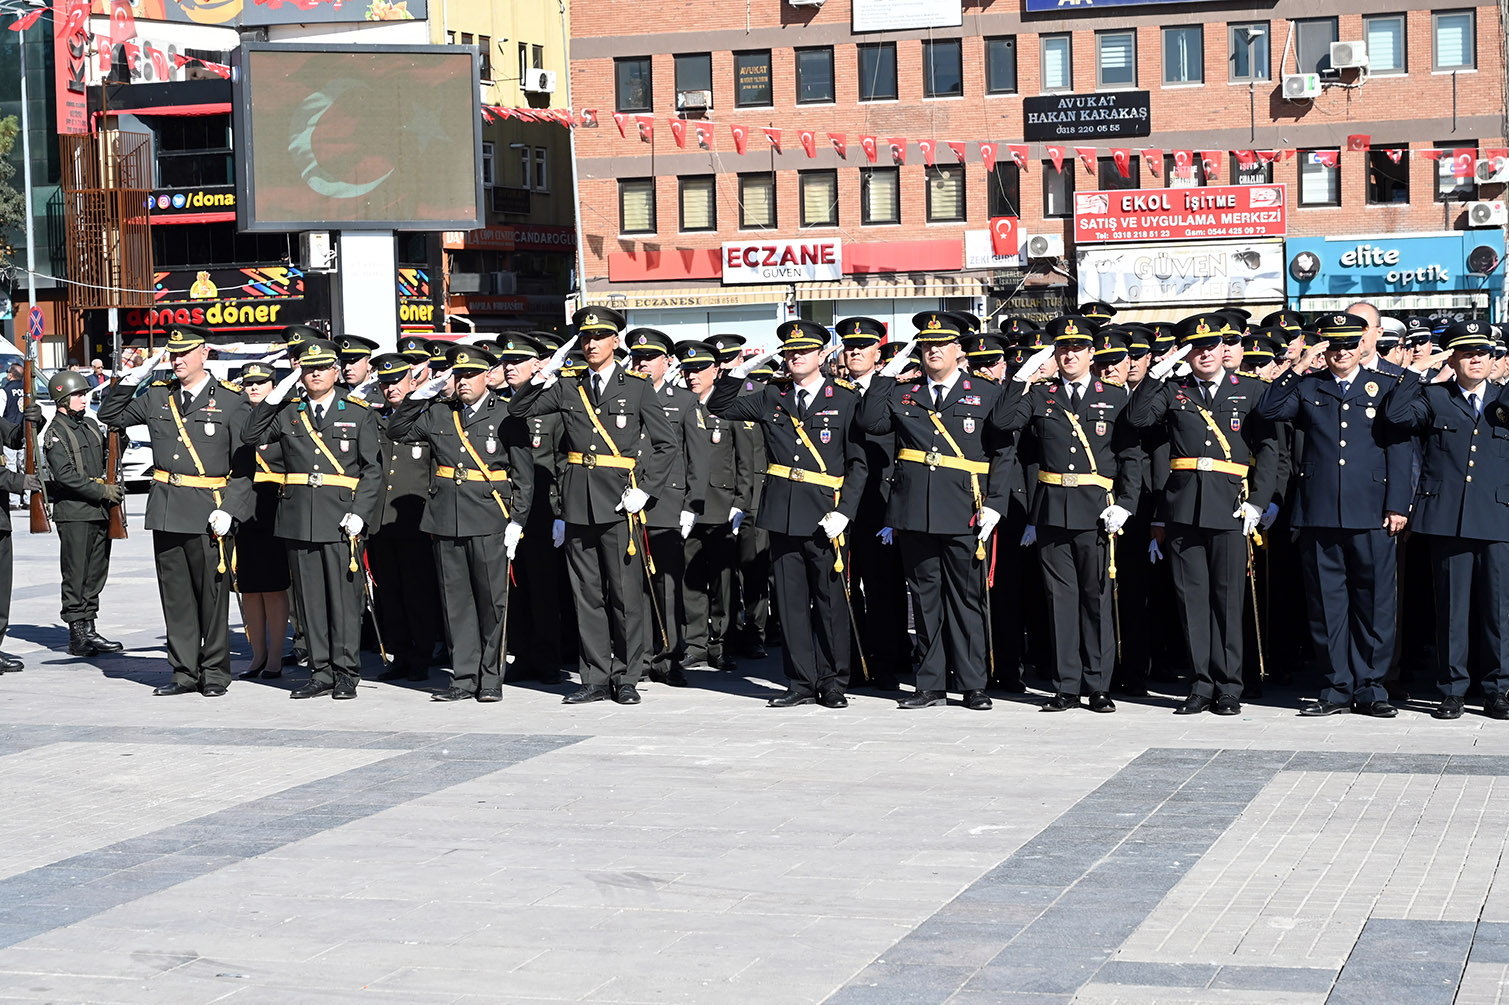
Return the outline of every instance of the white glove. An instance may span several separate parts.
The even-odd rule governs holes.
[[[374,371],[368,378],[355,387],[350,390],[349,395],[367,401],[367,396],[371,391],[375,389],[377,382],[377,375]]]
[[[1189,375],[1193,369],[1187,361],[1181,361],[1176,366],[1174,370],[1175,376],[1182,377]]]
[[[1105,508],[1099,515],[1107,533],[1113,535],[1119,533],[1131,515],[1130,511],[1123,507],[1114,504]]]
[[[567,357],[578,341],[578,337],[574,336],[559,347],[541,367],[531,379],[532,384],[543,384],[552,383],[556,378],[556,374],[562,367]]]
[[[636,514],[643,510],[649,499],[648,494],[643,490],[636,487],[631,487],[624,490],[619,504],[616,508],[631,514]]]
[[[1263,514],[1259,524],[1262,530],[1268,530],[1276,520],[1279,513],[1279,508],[1277,504],[1270,502]]]
[[[679,515],[679,522],[681,537],[684,539],[688,538],[696,522],[696,514],[690,511],[682,510]]]
[[[978,539],[982,542],[987,541],[1000,519],[1002,514],[992,508],[986,506],[981,508],[978,519]]]
[[[358,515],[354,513],[347,513],[342,518],[339,524],[340,528],[346,533],[348,537],[354,537],[361,534],[365,525],[363,519]]]
[[[1149,561],[1154,564],[1165,557],[1164,556],[1158,541],[1152,538],[1149,543]]]
[[[878,531],[876,536],[887,546],[892,545],[894,540],[894,529],[887,526]]]
[[[1151,368],[1147,376],[1152,379],[1163,380],[1172,372],[1176,365],[1184,359],[1191,350],[1191,346],[1187,344],[1180,347]]]
[[[1233,517],[1241,519],[1242,523],[1242,532],[1244,536],[1251,536],[1256,529],[1262,517],[1262,512],[1250,503],[1244,503],[1233,513]]]
[[[1037,535],[1035,525],[1027,525],[1018,546],[1027,547],[1036,543]]]
[[[565,521],[557,519],[552,522],[552,543],[554,548],[561,548],[565,539]]]
[[[125,371],[119,379],[118,384],[125,386],[136,386],[146,378],[161,360],[165,357],[167,350],[163,348],[139,366]]]
[[[1036,374],[1053,354],[1053,347],[1049,346],[1035,351],[1012,376],[1013,380],[1029,383]]]
[[[880,376],[887,377],[895,377],[915,364],[912,355],[918,340],[914,337],[906,341],[880,372]]]
[[[434,398],[444,389],[450,378],[449,370],[442,372],[426,381],[422,386],[412,392],[410,397],[419,400],[424,400]]]
[[[264,401],[273,404],[278,404],[285,400],[301,376],[301,368],[295,363],[290,373],[281,380],[266,397]]]
[[[523,535],[524,527],[515,521],[510,521],[505,528],[504,539],[505,552],[508,560],[512,561],[515,557],[519,542]]]
[[[819,520],[819,525],[829,539],[833,540],[842,535],[849,522],[849,518],[838,511],[830,511]]]
[[[732,534],[736,536],[745,518],[744,511],[736,507],[731,507],[729,512],[728,521],[732,529]]]
[[[763,364],[777,357],[775,352],[767,352],[750,358],[739,363],[728,372],[730,376],[741,380],[746,378]]]
[[[223,537],[227,535],[232,523],[232,517],[227,511],[216,509],[210,513],[208,520],[208,526],[211,533],[217,537]]]

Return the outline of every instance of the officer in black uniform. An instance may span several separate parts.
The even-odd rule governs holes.
[[[172,683],[156,688],[153,694],[174,695],[197,692],[211,698],[225,694],[230,680],[229,599],[232,582],[232,544],[227,541],[235,522],[253,515],[252,453],[242,439],[251,411],[245,398],[204,370],[209,351],[206,328],[175,324],[163,351],[120,378],[100,406],[99,421],[122,430],[132,425],[146,425],[152,446],[154,469],[144,524],[153,534],[154,559],[166,626],[168,656],[174,675]],[[166,354],[170,358],[175,378],[156,380],[138,394],[136,386]]]
[[[389,433],[396,442],[428,442],[434,478],[419,529],[432,537],[453,666],[451,687],[434,695],[439,702],[474,698],[485,703],[501,700],[509,569],[523,534],[533,496],[534,465],[527,443],[523,421],[508,414],[507,405],[488,389],[487,377],[498,361],[477,345],[452,347],[449,359],[457,393],[454,398],[436,399],[445,382],[441,375],[408,396],[389,422]]]
[[[1166,565],[1153,564],[1147,548],[1159,499],[1153,485],[1154,467],[1168,468],[1167,437],[1159,430],[1138,430],[1138,441],[1142,453],[1135,505],[1118,542],[1119,551],[1117,593],[1119,629],[1121,633],[1120,656],[1113,677],[1112,691],[1134,697],[1147,697],[1156,639],[1155,627],[1175,622],[1170,600],[1173,592]],[[1127,341],[1126,387],[1130,395],[1145,379],[1152,360],[1152,345],[1157,335],[1151,325],[1131,324],[1119,326]]]
[[[740,642],[743,654],[752,659],[764,659],[767,655],[766,643],[775,632],[770,625],[771,561],[769,534],[757,521],[765,467],[764,438],[754,422],[743,422],[755,449],[747,474],[754,488],[741,530],[736,536],[737,556],[733,579],[741,621]],[[746,339],[738,334],[719,334],[709,339],[721,371],[726,372],[738,364]],[[773,372],[762,363],[746,375],[748,382],[763,384],[771,379]]]
[[[100,636],[94,628],[99,601],[108,573],[111,544],[109,533],[109,507],[121,501],[125,489],[115,482],[106,483],[105,438],[96,421],[87,413],[87,398],[91,389],[84,374],[62,369],[48,380],[48,391],[58,408],[43,437],[48,473],[48,495],[59,540],[62,602],[61,618],[69,627],[69,653],[78,657],[122,651],[123,645]]]
[[[371,405],[381,405],[383,400],[373,366],[373,356],[379,344],[371,339],[353,335],[342,335],[338,341],[341,370],[341,383]]]
[[[620,313],[600,306],[579,309],[572,319],[580,341],[563,345],[527,384],[515,391],[508,410],[520,417],[559,413],[562,417],[567,462],[562,474],[561,493],[568,567],[575,592],[583,685],[563,699],[568,704],[611,699],[621,704],[639,704],[638,682],[649,673],[650,640],[645,602],[643,512],[650,500],[664,493],[676,444],[674,431],[650,382],[625,370],[614,360],[614,350],[626,322]],[[561,372],[564,357],[575,344],[585,361],[585,367]]]
[[[376,413],[336,383],[338,352],[331,341],[305,340],[293,370],[254,410],[243,434],[246,444],[281,442],[284,461],[284,495],[277,512],[275,530],[287,547],[300,621],[308,645],[311,680],[289,696],[300,699],[331,694],[334,699],[354,699],[360,676],[360,637],[365,581],[360,567],[362,534],[378,518],[384,484]],[[294,382],[302,382],[302,393],[289,398]]]
[[[855,418],[861,398],[848,382],[825,378],[821,371],[828,330],[812,321],[784,322],[777,330],[789,377],[763,386],[746,379],[748,373],[772,353],[744,361],[719,380],[706,405],[713,413],[729,420],[760,422],[768,458],[758,521],[770,534],[776,600],[783,633],[783,661],[789,691],[769,702],[772,708],[817,703],[834,708],[846,707],[851,657],[851,633],[842,577],[843,535],[858,508],[867,476],[867,461]]]

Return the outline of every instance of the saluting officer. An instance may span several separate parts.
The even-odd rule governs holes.
[[[847,381],[826,378],[821,371],[828,332],[824,326],[803,319],[783,323],[777,330],[789,377],[763,386],[747,380],[748,374],[775,354],[769,353],[744,361],[719,380],[707,402],[710,411],[727,419],[760,422],[768,460],[757,523],[770,532],[776,601],[783,631],[783,663],[789,691],[767,703],[773,708],[816,703],[833,708],[846,707],[852,649],[842,573],[836,566],[844,550],[842,537],[860,504],[868,467],[855,418],[861,398]]]
[[[94,627],[101,594],[108,574],[111,545],[109,534],[109,508],[123,499],[123,486],[106,480],[105,439],[96,421],[86,412],[90,387],[86,375],[63,369],[48,380],[48,391],[58,409],[43,435],[48,474],[48,492],[59,541],[62,601],[61,618],[69,628],[69,654],[79,656],[121,652],[123,645],[100,636]]]
[[[198,692],[208,697],[224,695],[230,680],[228,611],[232,577],[230,536],[234,521],[247,519],[253,512],[252,452],[242,441],[251,408],[243,396],[214,378],[204,367],[210,351],[205,328],[175,324],[164,349],[147,362],[122,376],[100,406],[99,420],[120,430],[139,423],[148,427],[155,468],[144,523],[153,534],[155,568],[165,617],[168,657],[174,673],[173,683],[156,688],[153,694],[174,695]],[[172,363],[174,380],[156,380],[138,395],[135,388],[166,354]]]
[[[360,537],[377,517],[384,486],[376,414],[363,402],[336,384],[338,355],[334,343],[323,340],[305,341],[293,369],[253,411],[243,436],[248,445],[280,441],[284,460],[284,495],[276,514],[275,531],[288,550],[290,569],[297,584],[296,601],[309,652],[310,681],[289,695],[299,700],[330,694],[336,699],[355,699],[360,678],[360,639],[365,583],[360,567]],[[303,394],[289,398],[294,382],[302,382]]]
[[[342,335],[338,341],[341,369],[341,383],[370,405],[379,404],[383,401],[372,364],[373,354],[378,349],[378,343],[371,339],[353,335]]]
[[[741,531],[737,535],[737,558],[734,570],[734,586],[742,618],[741,643],[743,654],[753,659],[763,659],[768,655],[766,647],[770,626],[771,560],[769,534],[757,521],[766,463],[764,438],[754,422],[743,422],[743,426],[753,446],[746,474],[751,479],[752,493]],[[725,373],[738,364],[746,339],[738,334],[719,334],[708,340],[717,357],[719,370]],[[773,377],[773,371],[762,363],[748,373],[746,381],[762,385]]]

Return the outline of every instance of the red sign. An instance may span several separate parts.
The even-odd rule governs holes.
[[[83,134],[90,132],[86,95],[86,79],[90,37],[88,27],[90,8],[88,0],[54,0],[53,10],[54,20],[55,89],[57,116],[57,132],[61,134]]]
[[[1271,237],[1287,235],[1285,185],[1275,184],[1078,192],[1074,198],[1075,242],[1080,243],[1130,242],[1201,239]]]

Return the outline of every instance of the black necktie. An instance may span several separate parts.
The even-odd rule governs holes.
[[[939,384],[934,386],[934,410],[941,412],[946,389],[943,385]]]
[[[810,392],[804,389],[798,391],[798,408],[799,416],[805,418],[808,412],[810,399]]]
[[[1339,381],[1338,384],[1341,396],[1344,400],[1348,392],[1351,383],[1348,379],[1347,381]]]
[[[190,407],[193,400],[193,395],[188,391],[186,390],[182,392],[182,398],[181,409],[186,412]]]
[[[313,409],[314,415],[314,419],[316,426],[322,427],[324,417],[325,409],[323,405],[316,404]]]
[[[1469,394],[1469,401],[1475,414],[1480,415],[1481,413],[1479,394],[1475,393]]]
[[[1208,407],[1213,403],[1214,392],[1213,389],[1213,382],[1209,381],[1201,381],[1202,396],[1204,404]]]
[[[1077,384],[1070,384],[1068,389],[1069,391],[1069,400],[1070,410],[1077,413],[1079,408],[1080,396],[1079,388]]]
[[[594,403],[600,403],[602,394],[602,375],[595,372],[592,376],[592,386]]]

